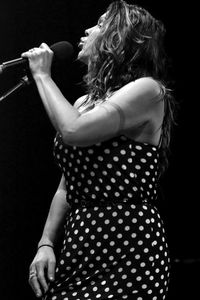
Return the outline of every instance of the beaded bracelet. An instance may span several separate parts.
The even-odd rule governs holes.
[[[39,246],[38,246],[37,250],[40,250],[38,249],[45,246],[50,247],[54,249],[54,246],[49,244],[43,244]]]

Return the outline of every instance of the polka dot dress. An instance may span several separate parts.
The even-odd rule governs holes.
[[[129,299],[145,300],[150,299],[156,300],[165,299],[169,280],[169,264],[168,249],[162,220],[155,205],[157,196],[159,149],[148,144],[133,141],[124,136],[119,136],[107,141],[88,147],[65,146],[58,134],[55,140],[55,158],[66,178],[67,200],[72,207],[66,219],[64,240],[60,256],[57,261],[56,276],[55,282],[51,285],[46,300],[62,300]]]

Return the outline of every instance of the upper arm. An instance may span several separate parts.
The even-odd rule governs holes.
[[[158,102],[157,100],[160,92],[160,86],[155,80],[146,77],[127,84],[116,92],[107,100],[102,104],[98,105],[93,109],[81,115],[74,123],[69,130],[65,140],[67,144],[82,146],[87,146],[107,139],[114,136],[118,133],[120,124],[123,117],[123,130],[133,128],[139,126],[150,119],[155,108]]]
[[[156,106],[158,102],[158,97],[160,93],[160,86],[156,81],[151,78],[142,78],[135,81],[129,83],[123,87],[112,97],[111,97],[107,103],[115,104],[119,106],[124,115],[124,123],[123,128],[124,130],[139,126],[150,119],[155,110]]]

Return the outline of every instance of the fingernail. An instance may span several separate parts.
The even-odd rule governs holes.
[[[37,293],[36,296],[39,297],[42,295],[39,293]]]
[[[50,279],[52,281],[55,279],[51,276]]]

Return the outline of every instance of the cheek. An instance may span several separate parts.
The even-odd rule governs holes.
[[[88,38],[86,46],[89,47],[94,43],[99,34],[99,30],[94,30],[96,31],[92,32]]]

